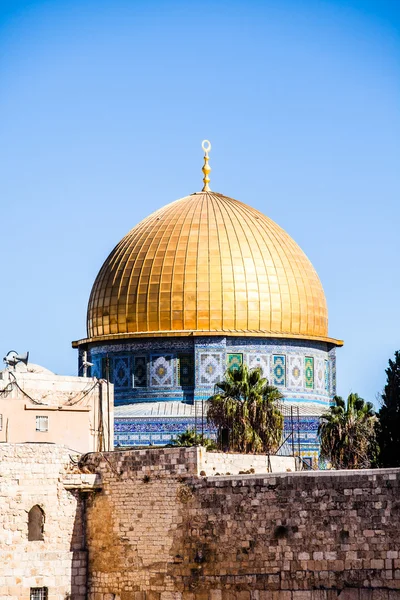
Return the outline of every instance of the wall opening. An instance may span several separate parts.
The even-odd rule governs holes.
[[[30,588],[30,600],[47,600],[48,598],[48,588],[46,587],[39,587],[37,588]]]
[[[44,526],[45,516],[43,511],[38,505],[34,505],[31,509],[28,514],[28,541],[40,541],[44,540]],[[43,589],[41,588],[31,588],[34,589]]]
[[[36,416],[36,431],[39,432],[47,432],[48,430],[48,416],[43,416],[39,415],[41,416]]]

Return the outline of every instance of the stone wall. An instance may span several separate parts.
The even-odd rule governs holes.
[[[400,469],[350,472],[318,472],[199,477],[205,458],[200,448],[178,448],[89,454],[82,457],[78,466],[70,449],[50,444],[0,444],[0,600],[29,600],[30,588],[47,587],[51,600],[246,600],[400,600]],[[28,541],[28,512],[36,504],[43,510],[45,517],[43,541]]]
[[[391,470],[294,473],[201,478],[197,476],[197,449],[184,448],[91,454],[82,462],[90,471],[102,473],[103,489],[87,502],[87,537],[89,549],[89,599],[94,600],[331,600],[398,600],[400,596],[400,501],[399,496],[400,470]]]
[[[296,459],[292,456],[281,456],[275,455],[271,456],[252,454],[243,454],[216,452],[206,452],[204,448],[199,448],[198,457],[198,474],[210,476],[221,475],[231,475],[247,473],[265,473],[269,472],[276,473],[296,470]]]
[[[70,456],[74,452],[66,448],[50,444],[0,444],[0,600],[30,600],[30,588],[47,587],[49,592],[48,600],[84,600],[86,592],[86,555],[84,533],[84,506],[78,491],[83,476],[78,475],[69,475],[69,491],[64,487],[63,480],[68,471],[74,470]],[[37,504],[44,513],[44,522],[43,541],[28,541],[28,512]],[[90,488],[94,486],[93,476],[88,475]],[[79,481],[72,481],[71,477],[78,477]]]

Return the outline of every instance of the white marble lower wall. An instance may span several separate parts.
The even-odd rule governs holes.
[[[258,474],[271,472],[276,473],[280,472],[295,471],[296,467],[295,458],[291,456],[272,456],[260,455],[212,452],[208,452],[203,448],[199,448],[198,463],[198,474],[205,476],[222,475],[235,475],[245,472]]]

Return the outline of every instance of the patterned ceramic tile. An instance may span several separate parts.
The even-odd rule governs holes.
[[[324,393],[325,389],[325,363],[324,359],[320,357],[316,357],[314,361],[315,366],[314,373],[315,383],[315,387],[316,391]]]
[[[305,384],[306,388],[311,389],[315,388],[314,387],[314,361],[313,357],[305,357],[304,361],[305,369]]]
[[[253,338],[213,336],[200,336],[192,339],[181,338],[133,339],[112,344],[90,345],[86,359],[93,364],[89,375],[100,378],[105,376],[106,356],[110,358],[110,379],[114,381],[115,405],[135,403],[172,400],[190,402],[207,399],[214,392],[214,384],[223,378],[229,354],[243,355],[243,359],[250,367],[261,366],[270,383],[274,383],[274,355],[285,358],[286,377],[276,380],[284,396],[291,401],[313,403],[317,405],[326,405],[335,392],[336,380],[336,369],[335,348],[329,349],[326,343],[313,341],[264,338]],[[162,380],[153,377],[154,386],[151,382],[151,358],[146,358],[147,380],[140,378],[141,384],[132,388],[132,377],[135,367],[135,358],[140,359],[151,355],[156,359],[164,357],[167,369]],[[194,360],[195,386],[186,385],[189,380],[179,383],[181,377],[179,356],[192,355]],[[305,357],[314,358],[314,387],[305,387]],[[131,373],[128,382],[124,373],[115,373],[117,364],[121,367],[120,359],[129,359]],[[318,376],[318,363],[323,360],[324,382],[323,387],[317,388]],[[300,380],[294,376],[298,373],[292,369],[296,366],[302,366]],[[82,373],[82,353],[80,353],[80,373]],[[325,367],[328,371],[327,382],[325,378]],[[146,375],[143,367],[142,375]]]
[[[324,361],[325,371],[325,391],[329,393],[330,386],[329,377],[329,361],[327,360]]]
[[[334,352],[331,357],[330,370],[331,382],[331,386],[330,393],[332,397],[337,394],[336,393],[337,374],[336,371],[336,356]]]
[[[241,365],[242,365],[243,361],[243,354],[239,353],[233,353],[227,355],[227,369],[231,372],[238,370]]]
[[[151,386],[157,387],[172,386],[173,384],[173,371],[172,356],[170,355],[159,356],[153,355],[151,358],[150,374],[150,378]]]
[[[280,386],[286,386],[286,359],[285,355],[273,355],[273,385]]]
[[[179,417],[115,418],[115,444],[123,446],[134,446],[150,444],[160,445],[168,443],[177,435],[189,429],[195,429],[199,432],[203,429],[205,436],[216,439],[216,431],[208,425],[206,419],[201,420],[201,412],[195,417]],[[290,454],[300,446],[300,451],[302,456],[318,455],[318,440],[317,436],[318,418],[301,416],[299,418],[295,416],[293,421],[285,417],[284,426],[284,437],[294,435],[293,444],[290,438],[281,450],[280,454]]]
[[[200,353],[200,382],[203,384],[215,384],[223,378],[222,361],[222,355],[218,353]]]
[[[113,360],[112,368],[113,372],[113,381],[115,385],[121,388],[131,387],[131,376],[129,362],[129,357],[119,357]]]
[[[101,378],[101,358],[99,357],[95,357],[91,356],[89,362],[92,362],[92,366],[90,367],[90,371],[89,375],[92,377],[95,377],[99,379]]]
[[[247,359],[247,363],[250,369],[257,368],[261,368],[262,376],[270,380],[269,363],[269,356],[266,354],[248,354]]]
[[[300,388],[304,387],[304,375],[303,362],[302,357],[295,355],[288,355],[288,387]]]

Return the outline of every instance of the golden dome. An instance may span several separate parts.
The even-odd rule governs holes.
[[[275,223],[258,211],[234,199],[212,192],[200,192],[176,201],[151,214],[130,231],[113,250],[103,265],[93,286],[88,307],[88,339],[78,342],[136,337],[195,335],[230,335],[318,339],[338,344],[342,343],[328,338],[328,319],[325,295],[317,273],[304,253],[288,234]]]

